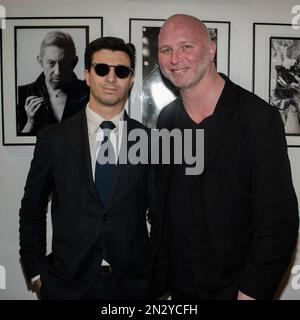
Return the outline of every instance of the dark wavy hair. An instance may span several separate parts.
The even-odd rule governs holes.
[[[114,51],[120,51],[124,52],[128,55],[130,59],[131,67],[134,71],[135,67],[136,51],[135,46],[131,43],[125,43],[122,39],[114,37],[103,37],[97,39],[93,41],[86,47],[85,54],[85,69],[90,71],[91,67],[93,54],[98,51],[104,49],[106,49]]]

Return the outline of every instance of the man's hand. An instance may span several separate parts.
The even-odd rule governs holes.
[[[157,299],[158,300],[166,300],[170,297],[170,293],[168,290],[167,292]]]
[[[240,291],[238,292],[238,296],[237,300],[257,300],[245,294]]]
[[[41,284],[41,280],[40,278],[36,280],[31,284],[31,289],[32,291],[37,293],[38,294],[39,294],[42,283]]]
[[[41,97],[34,96],[30,96],[26,98],[24,109],[25,109],[27,116],[27,122],[22,131],[24,133],[30,132],[33,128],[34,124],[34,118],[37,112],[41,105],[41,103],[45,100]]]

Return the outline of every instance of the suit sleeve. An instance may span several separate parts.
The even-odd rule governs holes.
[[[32,278],[40,273],[40,262],[46,253],[46,211],[48,202],[48,198],[53,188],[53,182],[51,160],[49,153],[49,147],[45,134],[42,133],[38,135],[33,158],[28,175],[24,191],[24,195],[21,203],[21,207],[19,212],[20,224],[20,254],[22,263],[25,271],[26,277],[28,281]]]
[[[264,112],[263,118],[255,140],[251,170],[251,179],[253,203],[253,224],[254,234],[252,241],[251,249],[247,265],[243,272],[240,287],[240,291],[256,299],[272,299],[283,275],[287,269],[291,261],[297,238],[299,221],[297,200],[293,186],[283,125],[278,112],[272,108],[268,107]]]

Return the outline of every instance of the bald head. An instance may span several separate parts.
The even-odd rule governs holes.
[[[171,16],[165,21],[165,22],[161,28],[158,40],[160,44],[160,41],[165,33],[174,32],[180,32],[180,30],[188,29],[189,30],[193,30],[195,34],[199,36],[199,39],[204,42],[209,42],[210,40],[210,35],[208,30],[204,23],[196,17],[184,14],[176,14]]]
[[[181,91],[197,87],[202,79],[212,77],[216,72],[214,60],[216,49],[215,43],[210,40],[209,32],[203,22],[195,17],[183,14],[176,14],[167,19],[160,31],[158,42],[158,56],[160,67],[164,75]]]

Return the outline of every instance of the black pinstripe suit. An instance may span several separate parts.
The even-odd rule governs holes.
[[[148,293],[149,278],[154,252],[152,243],[158,243],[159,233],[155,231],[155,205],[153,171],[149,165],[118,165],[111,199],[105,209],[98,197],[93,180],[85,110],[60,124],[49,127],[41,131],[38,135],[34,154],[27,180],[20,210],[20,254],[28,281],[37,274],[41,274],[43,296],[52,299],[78,299],[82,298],[94,280],[101,261],[101,251],[105,241],[107,248],[107,252],[114,276],[129,298],[146,298]],[[46,221],[45,208],[52,191],[52,203],[51,214],[53,226],[52,253],[45,257],[46,245]],[[154,224],[152,228],[156,237],[152,242],[148,236],[146,224],[146,210],[149,206],[152,211]],[[144,128],[143,125],[125,115],[129,131],[135,128]]]

